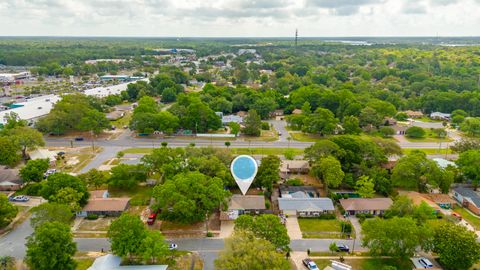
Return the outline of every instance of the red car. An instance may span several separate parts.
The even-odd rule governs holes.
[[[149,225],[153,225],[155,221],[157,214],[155,213],[151,213],[153,214],[150,214],[147,220],[147,224]]]

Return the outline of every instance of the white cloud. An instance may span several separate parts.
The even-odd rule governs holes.
[[[48,35],[143,36],[291,36],[297,27],[302,36],[401,35],[480,35],[480,0],[80,0],[0,0],[0,35]]]

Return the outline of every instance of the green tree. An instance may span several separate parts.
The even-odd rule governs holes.
[[[69,174],[61,173],[54,173],[56,174],[51,174],[43,184],[40,193],[44,199],[55,201],[61,199],[59,196],[60,191],[62,191],[61,193],[66,195],[69,194],[75,199],[80,194],[79,200],[77,201],[80,206],[82,206],[86,204],[90,195],[88,192],[86,184],[77,177]],[[65,188],[70,188],[76,192],[71,192],[70,193],[71,189],[61,190]]]
[[[105,114],[96,110],[89,110],[84,117],[80,120],[79,125],[79,129],[92,132],[92,134],[98,135],[99,134],[104,130],[110,127],[110,123],[106,117]]]
[[[275,101],[275,100],[269,97],[266,97],[258,99],[251,105],[251,109],[255,110],[260,116],[263,119],[267,119],[270,117],[270,113],[271,113],[276,109],[278,105]]]
[[[450,223],[444,223],[444,224],[435,228],[433,240],[433,251],[439,255],[439,260],[442,266],[447,270],[462,269],[470,269],[474,263],[480,260],[480,245],[477,240],[477,237],[474,232],[469,231],[463,226]]]
[[[375,256],[392,256],[393,258],[404,259],[412,257],[417,247],[423,244],[423,242],[428,240],[426,237],[427,233],[425,228],[417,225],[415,221],[411,218],[405,217],[395,217],[391,219],[379,219],[379,218],[367,220],[362,224],[362,235],[363,233],[362,245],[368,248],[371,254]]]
[[[110,241],[111,245],[111,249],[114,254],[123,257],[129,257],[130,259],[134,256],[141,253],[142,247],[142,243],[145,238],[147,234],[147,231],[144,224],[139,217],[127,213],[123,213],[120,217],[112,222],[109,228],[107,235]]]
[[[42,134],[36,130],[29,127],[17,127],[9,131],[9,135],[13,137],[21,147],[22,155],[24,159],[27,157],[27,149],[32,150],[39,146],[44,146],[45,144]]]
[[[21,156],[18,154],[21,149],[20,145],[17,142],[14,138],[7,136],[0,136],[0,164],[3,165],[13,166],[17,164],[20,160]]]
[[[426,136],[426,133],[424,129],[420,127],[415,126],[411,126],[413,127],[409,127],[405,132],[405,134],[407,137],[414,138],[422,138]]]
[[[157,258],[165,256],[169,253],[168,245],[160,231],[147,231],[145,238],[141,241],[140,252],[142,257],[146,260],[150,260],[154,264]]]
[[[108,177],[106,172],[100,171],[96,169],[92,169],[87,172],[83,174],[78,175],[78,176],[82,181],[86,183],[88,187],[93,187],[97,189],[108,182]],[[117,156],[119,152],[118,151]]]
[[[229,123],[228,124],[228,125],[230,129],[230,133],[235,135],[236,137],[240,131],[241,127],[239,126],[241,125],[235,122],[231,122]]]
[[[252,232],[243,232],[239,231],[234,233],[232,237],[226,239],[225,248],[215,261],[215,269],[241,270],[248,269],[268,269],[285,270],[290,269],[289,263],[282,254],[277,252],[273,244],[266,240],[256,238]]]
[[[44,173],[46,172],[49,167],[49,160],[47,159],[39,159],[35,160],[29,160],[26,165],[20,169],[20,175],[25,182],[37,182],[41,181],[44,177]]]
[[[68,225],[58,222],[47,222],[36,227],[33,235],[28,238],[26,246],[27,248],[25,261],[31,270],[44,270],[57,269],[74,270],[77,264],[72,257],[77,250],[76,244],[73,240],[73,236]]]
[[[333,253],[338,251],[338,248],[336,242],[331,242],[329,245],[329,249],[332,253],[333,255]]]
[[[339,186],[344,178],[345,174],[342,170],[341,164],[335,157],[331,156],[326,157],[322,158],[314,164],[312,169],[314,174],[318,179],[322,179],[326,186],[334,188]]]
[[[57,193],[51,196],[50,195],[49,201],[54,202],[61,204],[67,205],[73,212],[77,212],[81,209],[80,204],[80,200],[82,199],[83,193],[74,189],[71,187],[64,187],[60,189],[59,189]]]
[[[458,160],[456,162],[459,167],[460,171],[467,177],[470,179],[475,186],[476,187],[479,185],[480,181],[480,150],[469,150],[464,152],[460,153]]]
[[[146,169],[143,164],[132,165],[124,164],[119,164],[111,169],[111,174],[108,180],[109,187],[121,189],[130,189],[136,187],[138,183],[146,181],[147,177],[147,173]]]
[[[170,87],[163,90],[162,95],[162,102],[164,102],[166,103],[175,101],[176,99],[177,92],[175,88]]]
[[[44,203],[37,206],[32,209],[32,213],[31,222],[32,227],[35,228],[45,223],[50,222],[59,222],[64,224],[69,225],[73,217],[73,214],[70,208],[66,205],[53,202],[47,202],[49,203]]]
[[[422,201],[419,205],[415,206],[414,205],[412,216],[416,219],[419,224],[424,224],[427,220],[431,219],[435,219],[437,217],[436,214],[435,209],[428,205],[426,202]]]
[[[189,172],[177,174],[162,185],[155,186],[153,192],[153,196],[156,200],[155,208],[161,209],[161,214],[162,219],[184,223],[192,223],[204,220],[214,209],[226,204],[226,200],[229,195],[228,191],[224,190],[222,180],[216,177],[211,178],[199,172]]]
[[[3,228],[9,224],[13,219],[17,215],[18,211],[17,207],[9,202],[7,196],[1,193],[0,194],[0,228]]]
[[[303,131],[311,133],[318,133],[324,135],[333,134],[337,127],[338,120],[330,110],[322,108],[317,108],[314,113],[309,116],[304,122]]]
[[[395,186],[411,189],[415,189],[423,192],[427,190],[427,184],[439,187],[439,179],[445,178],[445,172],[439,168],[436,162],[427,158],[425,153],[420,151],[415,151],[403,157],[398,162],[393,169],[391,179]]]
[[[244,134],[252,136],[260,136],[261,132],[261,118],[255,110],[251,109],[250,111],[249,109],[248,115],[245,117],[244,122],[245,127],[242,131]]]
[[[255,186],[261,186],[265,188],[271,192],[273,188],[273,184],[276,183],[279,179],[280,160],[277,156],[273,155],[269,155],[263,158],[262,158],[254,183]]]
[[[274,244],[276,248],[287,249],[290,241],[286,228],[280,221],[278,216],[270,214],[265,214],[254,217],[249,215],[242,215],[238,217],[235,221],[235,230],[249,231],[253,232],[256,237],[262,238]]]
[[[460,126],[460,130],[466,133],[470,136],[475,136],[475,137],[480,135],[480,118],[476,118],[478,117],[474,118],[466,118]]]
[[[386,138],[391,137],[396,134],[394,129],[390,127],[384,126],[379,129],[379,131],[382,135],[382,136]]]
[[[413,214],[414,209],[413,202],[410,198],[404,195],[401,195],[396,197],[393,203],[390,207],[385,213],[385,217],[390,218],[395,216],[399,217],[412,216]]]
[[[305,152],[305,158],[312,162],[312,163],[317,161],[322,158],[332,155],[333,156],[342,156],[343,152],[341,148],[335,143],[329,140],[324,140],[317,142],[311,146],[307,147],[304,152]]]
[[[377,127],[381,125],[383,120],[383,117],[374,109],[370,107],[364,107],[366,108],[362,109],[359,118],[360,126],[365,127]]]
[[[361,129],[359,125],[359,120],[357,117],[353,116],[347,116],[343,119],[343,123],[342,125],[345,134],[349,134],[356,135],[360,134],[362,130]]]
[[[355,189],[359,195],[363,198],[371,198],[373,197],[375,193],[375,188],[374,190],[375,185],[374,180],[370,178],[367,176],[361,176],[357,181],[355,185]]]

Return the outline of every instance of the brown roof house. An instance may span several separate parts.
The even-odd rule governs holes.
[[[0,191],[15,191],[21,188],[23,184],[23,180],[21,178],[19,174],[19,170],[17,169],[12,169],[5,167],[0,167]]]
[[[422,194],[434,202],[442,208],[447,209],[451,209],[454,205],[457,202],[448,195],[446,194],[442,194],[438,193],[440,194]]]
[[[225,221],[228,220],[235,220],[239,216],[245,214],[260,214],[265,213],[266,209],[265,204],[265,197],[262,195],[246,195],[234,194],[231,198],[228,206],[228,210],[221,212],[220,219]]]
[[[350,198],[348,199],[339,199],[340,203],[343,208],[349,215],[364,214],[380,215],[384,213],[394,202],[389,198]]]
[[[424,114],[420,111],[416,111],[408,110],[404,112],[406,113],[405,114],[410,118],[420,118],[424,116]]]
[[[108,191],[104,190],[99,191],[93,191],[89,200],[82,210],[76,213],[76,217],[85,217],[89,215],[110,216],[120,216],[124,211],[128,209],[129,203],[130,198],[108,198]]]
[[[310,168],[309,162],[305,160],[284,160],[281,162],[280,171],[280,175],[282,179],[287,179],[289,174],[306,174],[309,172]]]

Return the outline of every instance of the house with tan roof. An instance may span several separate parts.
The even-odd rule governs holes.
[[[348,199],[340,199],[339,201],[344,210],[350,215],[363,214],[382,215],[394,202],[389,198],[350,198]]]
[[[434,212],[439,212],[441,209],[441,207],[427,197],[422,194],[418,192],[412,191],[408,191],[410,192],[400,192],[400,195],[404,195],[411,199],[414,205],[418,206],[419,205],[423,202],[424,203],[431,207],[436,211]]]
[[[223,211],[220,215],[220,219],[225,221],[228,220],[235,220],[239,216],[245,214],[261,214],[266,212],[265,199],[264,195],[246,195],[234,194],[230,199],[227,211]]]
[[[119,216],[128,209],[129,205],[130,198],[108,198],[108,191],[104,190],[99,190],[91,192],[91,196],[87,204],[83,208],[82,210],[76,213],[76,216],[81,217],[85,217],[89,215],[108,216]]]
[[[307,174],[310,170],[310,166],[308,161],[304,160],[284,160],[281,162],[280,169],[280,177],[283,179],[287,179],[289,174]]]
[[[13,169],[5,167],[0,167],[0,191],[15,191],[21,188],[23,184],[23,180],[21,178],[19,174],[19,170],[17,169]]]

